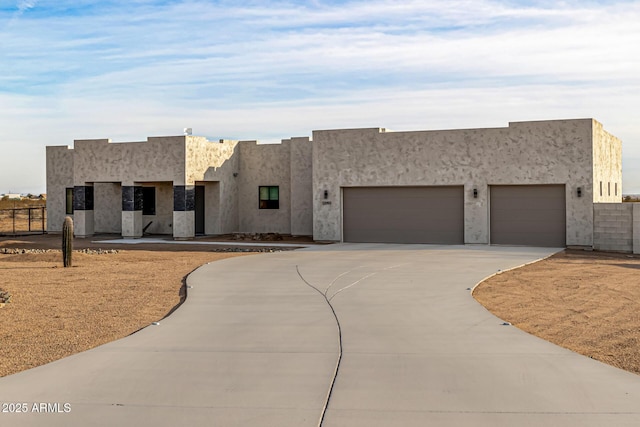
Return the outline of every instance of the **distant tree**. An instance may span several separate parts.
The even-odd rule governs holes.
[[[623,201],[626,202],[631,202],[633,200],[631,196],[629,195],[627,195],[623,197]]]

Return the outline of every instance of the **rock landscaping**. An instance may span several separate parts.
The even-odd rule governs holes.
[[[31,254],[54,253],[59,253],[62,251],[59,249],[32,249],[10,248],[0,248],[0,254]],[[76,250],[73,252],[82,253],[95,255],[108,254],[115,254],[119,252],[118,250],[114,249],[90,249],[86,248],[84,249]]]

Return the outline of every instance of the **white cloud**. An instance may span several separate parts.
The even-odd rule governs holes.
[[[335,4],[319,1],[305,3],[267,2],[240,5],[236,2],[170,2],[160,6],[151,1],[107,2],[40,0],[38,15],[27,13],[0,38],[0,61],[4,67],[0,77],[0,151],[40,156],[31,171],[42,169],[45,144],[70,144],[74,138],[111,137],[117,140],[143,139],[148,135],[179,134],[185,126],[214,138],[270,139],[306,135],[318,128],[380,126],[398,130],[465,127],[505,126],[508,121],[594,116],[625,142],[625,159],[640,158],[640,128],[633,115],[639,108],[640,57],[634,53],[640,42],[640,2],[597,3],[593,2],[538,2],[527,8],[503,1],[358,1]],[[16,181],[15,162],[0,156],[0,184]],[[57,13],[43,19],[42,10],[76,7],[99,7],[72,14]],[[18,11],[35,7],[35,0],[17,2]]]
[[[34,7],[36,7],[35,6],[37,2],[36,0],[18,0],[17,4],[17,8],[19,12],[23,12]]]

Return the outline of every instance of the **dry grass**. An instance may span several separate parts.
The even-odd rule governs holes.
[[[623,369],[640,374],[640,257],[615,254],[589,253],[574,251],[567,251],[543,261],[495,276],[481,284],[474,292],[474,297],[495,315],[527,332],[574,351]]]
[[[179,303],[183,278],[194,269],[207,262],[247,254],[202,252],[122,251],[116,254],[91,255],[74,252],[74,268],[62,268],[60,253],[0,255],[0,267],[1,287],[11,295],[11,301],[0,308],[0,376],[11,374],[79,352],[128,335],[163,317]]]

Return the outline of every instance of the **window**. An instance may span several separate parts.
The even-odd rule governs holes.
[[[259,186],[259,209],[279,209],[279,186]]]
[[[608,182],[608,196],[612,195],[611,194],[610,187],[610,182]]]
[[[618,183],[615,183],[615,196],[619,195],[618,194]]]
[[[66,188],[66,201],[65,199],[66,205],[66,214],[68,215],[72,215],[74,211],[73,208],[73,199],[74,189],[72,188]]]
[[[156,206],[155,187],[142,187],[143,207],[143,215],[156,215]]]
[[[600,182],[600,196],[604,195],[603,194],[603,187],[602,183],[603,184],[601,180]]]

